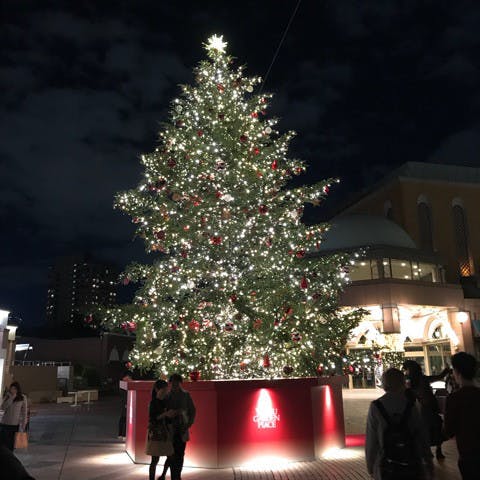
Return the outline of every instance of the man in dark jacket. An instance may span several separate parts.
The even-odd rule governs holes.
[[[167,398],[167,408],[175,410],[177,415],[172,419],[173,431],[173,440],[174,454],[167,460],[171,470],[171,480],[181,480],[181,473],[183,466],[186,443],[189,439],[189,429],[194,422],[196,412],[194,404],[189,393],[182,388],[182,377],[178,374],[174,374],[169,377],[170,391]]]
[[[473,480],[479,478],[480,466],[480,389],[473,383],[477,367],[476,359],[471,355],[464,352],[459,352],[453,356],[451,361],[455,380],[460,388],[447,397],[444,424],[445,433],[449,437],[455,436],[459,455],[458,464],[463,480]]]

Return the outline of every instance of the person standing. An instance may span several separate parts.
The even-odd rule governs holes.
[[[126,429],[127,407],[127,397],[128,393],[127,390],[120,388],[121,403],[121,407],[119,420],[118,425],[118,438],[125,441],[126,433]],[[121,381],[127,382],[132,380],[131,372],[127,371],[122,374]]]
[[[455,436],[459,455],[458,464],[463,480],[479,479],[480,465],[480,389],[474,383],[477,366],[476,359],[471,355],[464,352],[459,352],[453,356],[451,361],[455,380],[460,388],[447,397],[444,424],[445,435],[449,438]]]
[[[409,387],[407,390],[407,396],[410,396],[412,400],[419,400],[421,417],[425,425],[429,439],[430,446],[436,446],[436,456],[437,460],[441,460],[445,458],[441,445],[443,441],[442,426],[442,420],[437,399],[434,394],[430,384],[433,382],[442,380],[450,369],[446,368],[438,375],[428,376],[423,374],[421,367],[416,361],[410,360],[406,360],[403,365]]]
[[[160,456],[164,456],[171,455],[173,448],[171,440],[171,434],[169,421],[177,412],[167,408],[166,398],[168,390],[168,385],[166,381],[157,379],[152,390],[152,398],[149,407],[149,420],[147,434],[146,454],[151,456],[151,462],[149,468],[149,480],[155,480],[156,469]]]
[[[182,388],[182,376],[176,373],[171,375],[169,379],[170,389],[167,399],[168,408],[175,410],[175,415],[172,420],[173,432],[173,445],[174,453],[167,461],[171,471],[171,480],[181,480],[181,474],[183,466],[186,443],[189,439],[189,429],[194,422],[196,411],[194,404],[189,393]],[[161,480],[165,478],[160,477]]]
[[[4,414],[0,426],[0,444],[3,445],[11,451],[14,451],[15,439],[15,434],[19,431],[25,431],[27,420],[27,397],[22,393],[20,385],[18,382],[13,382],[3,399],[0,409],[4,410]]]
[[[405,377],[401,371],[391,367],[382,375],[382,384],[386,393],[377,400],[372,402],[368,411],[365,452],[368,473],[376,480],[398,480],[403,479],[407,480],[428,478],[433,469],[430,449],[429,449],[424,426],[420,419],[419,412],[405,394]]]

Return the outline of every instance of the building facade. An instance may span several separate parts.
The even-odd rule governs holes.
[[[46,315],[48,326],[52,328],[60,328],[66,326],[77,326],[82,325],[90,309],[99,304],[108,306],[116,303],[116,286],[119,272],[114,266],[91,260],[84,256],[69,256],[58,258],[53,267],[50,267],[49,274]]]
[[[351,204],[330,222],[331,226],[321,247],[321,255],[339,251],[352,253],[352,259],[344,274],[352,281],[342,294],[341,303],[344,309],[363,307],[367,313],[360,325],[353,331],[348,346],[349,351],[357,360],[353,373],[357,377],[357,386],[373,386],[375,382],[375,370],[384,352],[397,352],[420,363],[428,374],[438,373],[450,362],[450,356],[461,349],[480,357],[480,290],[478,286],[478,274],[480,266],[480,217],[476,203],[480,198],[480,169],[427,164],[407,163],[370,191]]]

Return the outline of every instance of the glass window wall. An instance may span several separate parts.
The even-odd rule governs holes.
[[[369,259],[351,260],[348,270],[348,274],[350,281],[354,281],[371,280],[385,278],[393,278],[405,280],[412,280],[435,283],[443,281],[440,267],[434,264],[425,263],[414,261],[400,259],[386,258],[381,258],[377,259]]]

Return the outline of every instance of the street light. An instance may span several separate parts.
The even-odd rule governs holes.
[[[457,321],[463,326],[463,324],[467,322],[469,318],[469,313],[465,311],[458,311],[456,314]]]

